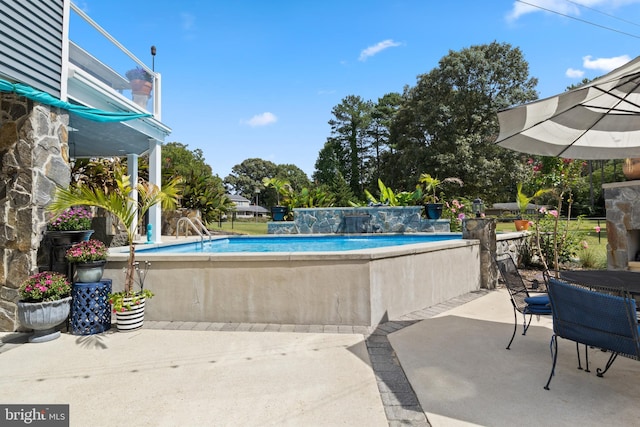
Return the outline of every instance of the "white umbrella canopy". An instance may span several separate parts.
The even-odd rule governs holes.
[[[613,71],[585,85],[558,95],[505,110],[498,113],[500,132],[495,144],[517,151],[537,155],[590,160],[619,159],[633,157],[640,157],[640,57],[637,58]]]

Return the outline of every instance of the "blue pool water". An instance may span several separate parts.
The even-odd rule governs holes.
[[[203,249],[199,242],[152,248],[137,247],[137,251],[147,253],[192,253],[196,252],[205,253],[252,252],[326,252],[345,251],[394,246],[459,239],[460,235],[397,234],[393,235],[361,235],[309,236],[283,236],[267,237],[237,236],[212,240],[211,243],[205,240]]]

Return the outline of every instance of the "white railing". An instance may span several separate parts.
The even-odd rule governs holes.
[[[152,113],[157,120],[161,120],[161,76],[131,52],[76,5],[72,1],[70,7],[72,12],[69,27],[69,36],[68,61],[69,62],[113,89],[113,91],[133,99],[129,82],[126,76],[126,71],[137,67],[146,71],[152,77],[153,91],[151,97],[152,103],[150,108],[139,104],[143,109]]]

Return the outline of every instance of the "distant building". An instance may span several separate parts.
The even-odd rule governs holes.
[[[251,203],[251,201],[239,195],[235,195],[229,194],[228,197],[235,205],[236,218],[252,218],[257,216],[262,217],[266,216],[270,212],[262,206],[257,206]]]

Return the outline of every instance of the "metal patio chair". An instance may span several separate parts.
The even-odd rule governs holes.
[[[566,282],[552,278],[549,283],[549,294],[553,312],[553,327],[554,333],[551,339],[551,348],[553,359],[551,372],[544,388],[549,391],[549,385],[554,374],[558,355],[558,337],[576,342],[578,358],[578,369],[582,369],[580,360],[579,345],[585,344],[586,372],[589,372],[588,347],[594,347],[611,353],[604,369],[596,369],[597,376],[602,377],[612,365],[619,354],[635,360],[640,360],[640,336],[636,314],[636,302],[626,289],[590,286],[586,287],[578,284]]]
[[[545,287],[544,291],[536,291],[537,295],[531,295],[513,259],[508,254],[495,260],[504,283],[509,293],[514,312],[514,330],[506,349],[509,350],[515,336],[518,324],[518,313],[523,314],[523,331],[522,335],[526,335],[528,329],[532,319],[533,315],[551,315],[551,308],[548,295]],[[527,314],[529,317],[527,321]]]

